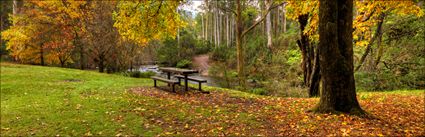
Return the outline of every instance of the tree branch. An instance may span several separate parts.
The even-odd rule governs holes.
[[[218,6],[218,8],[224,11],[234,13],[232,14],[236,15],[236,11],[227,7],[222,7]]]
[[[159,10],[160,10],[164,0],[161,0],[156,12],[153,16],[149,16],[152,17],[154,17],[158,15],[159,14]]]
[[[279,4],[273,6],[273,2],[270,2],[271,4],[267,6],[269,8],[265,11],[267,12],[261,16],[260,20],[257,21],[247,29],[242,32],[242,36],[246,35],[246,34],[254,28],[261,22],[265,19],[265,17],[269,14],[271,10],[280,6],[286,4],[286,2],[283,2]]]

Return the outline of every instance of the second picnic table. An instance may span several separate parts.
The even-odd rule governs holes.
[[[188,91],[188,75],[196,73],[198,73],[198,71],[196,70],[185,69],[169,67],[160,67],[159,70],[160,70],[167,73],[167,78],[170,79],[171,79],[171,73],[183,75],[184,76],[185,86],[185,91]]]

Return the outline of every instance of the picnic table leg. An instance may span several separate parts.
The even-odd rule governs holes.
[[[187,74],[184,75],[185,81],[185,91],[188,91],[188,78]]]
[[[171,79],[171,77],[170,72],[167,72],[167,78],[170,79]],[[169,86],[170,86],[170,84],[166,84]]]

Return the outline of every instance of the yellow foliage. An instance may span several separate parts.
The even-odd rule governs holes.
[[[424,15],[424,10],[419,7],[412,1],[383,1],[367,0],[365,1],[355,1],[355,5],[356,15],[353,21],[353,27],[355,30],[353,33],[353,37],[356,42],[356,45],[361,46],[367,45],[371,38],[371,33],[373,26],[375,26],[378,21],[378,16],[381,14],[394,14],[399,16],[414,15],[420,17]],[[318,40],[317,30],[318,24],[318,15],[319,1],[315,0],[289,0],[286,7],[287,13],[287,17],[293,20],[297,20],[300,15],[309,15],[309,22],[305,29],[303,33],[309,36],[312,41]],[[360,42],[360,38],[362,38]]]
[[[115,22],[114,27],[116,27],[123,38],[129,40],[133,40],[140,44],[140,45],[144,45],[148,42],[153,39],[160,39],[166,37],[175,37],[178,28],[184,26],[185,24],[180,18],[179,14],[177,12],[177,8],[181,1],[160,1],[148,0],[146,1],[123,1],[119,2],[117,12],[114,13],[114,18]]]
[[[365,41],[370,41],[372,35],[371,34],[372,29],[380,19],[377,17],[383,14],[386,16],[392,14],[400,16],[412,15],[419,16],[419,17],[424,15],[424,11],[419,7],[412,1],[374,1],[371,0],[367,1],[355,1],[355,7],[357,15],[353,21],[353,26],[355,30],[353,33],[354,39],[356,41],[362,36],[362,41],[356,42],[356,45],[359,46],[363,46],[367,45]]]

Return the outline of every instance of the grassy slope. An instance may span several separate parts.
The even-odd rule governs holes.
[[[1,63],[1,118],[2,134],[9,135],[24,135],[28,134],[43,135],[51,135],[57,133],[62,133],[72,135],[80,135],[88,132],[89,130],[111,135],[115,133],[124,125],[133,125],[126,128],[126,132],[130,133],[145,134],[153,134],[160,131],[159,128],[152,130],[145,130],[139,126],[144,119],[135,115],[128,114],[123,122],[115,122],[110,119],[117,115],[117,110],[131,106],[130,102],[126,97],[125,89],[129,87],[149,85],[150,81],[146,79],[136,79],[113,75],[104,74],[87,71],[82,71],[71,69],[54,68]],[[70,79],[81,80],[80,82],[69,82]]]
[[[213,93],[209,95],[181,95],[171,94],[151,88],[142,88],[153,86],[150,79],[138,79],[80,70],[1,63],[1,135],[127,135],[183,134],[188,135],[198,134],[221,135],[272,135],[329,134],[342,135],[346,134],[359,135],[364,132],[351,132],[351,128],[365,129],[370,133],[364,135],[376,135],[385,134],[390,135],[396,133],[404,135],[409,134],[415,135],[424,134],[424,125],[416,122],[423,122],[424,116],[424,110],[417,112],[401,111],[406,114],[398,116],[404,118],[405,115],[418,115],[419,120],[397,127],[379,128],[382,124],[380,120],[371,120],[343,115],[337,116],[333,115],[304,113],[319,100],[315,99],[302,99],[263,97],[230,90],[217,90],[213,88],[206,88]],[[387,118],[381,111],[388,105],[395,104],[402,108],[416,109],[418,108],[409,108],[411,104],[396,104],[403,100],[415,100],[411,103],[423,106],[422,91],[398,91],[393,93],[361,93],[359,97],[361,105],[371,113],[377,115],[384,115],[381,119],[390,119],[396,114],[389,114]],[[328,131],[324,132],[320,125],[332,124],[336,127],[342,127],[348,123],[349,127],[342,129],[336,128],[324,129],[336,131]],[[361,123],[371,125],[376,124],[376,128],[361,127]],[[136,89],[139,95],[129,91],[133,87],[143,87]],[[404,120],[413,121],[408,116]]]

